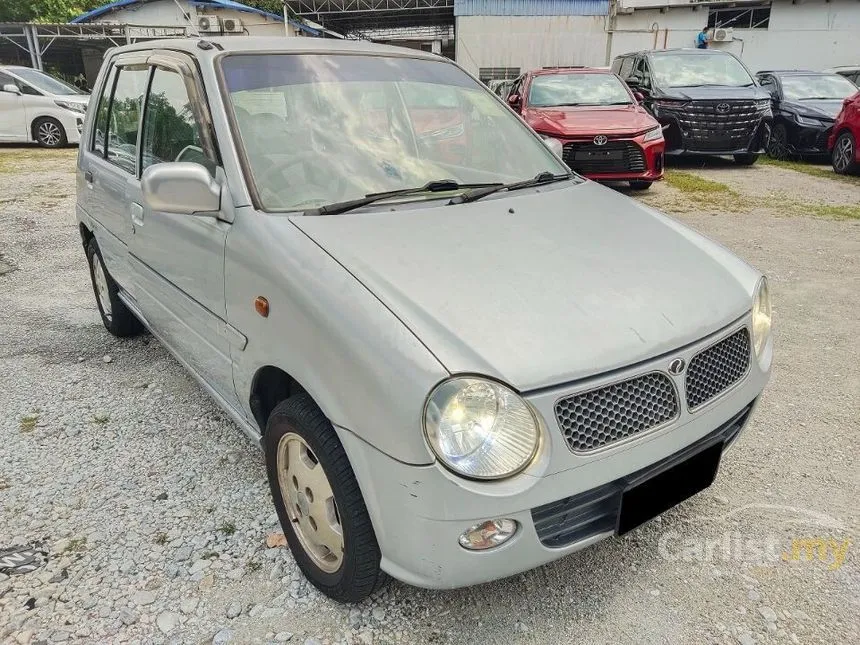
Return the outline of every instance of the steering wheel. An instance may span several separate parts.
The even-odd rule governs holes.
[[[338,201],[343,192],[343,181],[340,177],[327,181],[314,181],[309,175],[317,175],[317,178],[325,177],[326,171],[322,164],[318,154],[310,152],[303,152],[288,159],[272,162],[272,166],[263,172],[257,180],[257,186],[262,189],[272,183],[278,173],[286,180],[286,185],[292,189],[300,190],[307,188],[311,196],[303,198],[302,203],[308,203],[313,201],[328,202]],[[287,171],[300,164],[306,167],[305,179],[300,181],[287,175]],[[276,194],[282,192],[269,189],[268,191]],[[332,187],[335,188],[336,195],[332,196]],[[311,168],[312,172],[306,170]]]

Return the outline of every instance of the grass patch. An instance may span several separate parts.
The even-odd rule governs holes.
[[[818,216],[839,219],[860,219],[860,206],[844,205],[800,204],[799,208],[805,211]]]
[[[39,415],[36,413],[32,413],[21,417],[20,422],[20,431],[25,433],[32,432],[35,428],[39,419]]]
[[[153,542],[158,545],[164,545],[168,542],[168,538],[166,532],[159,532],[153,537]]]
[[[257,572],[262,568],[262,564],[257,560],[250,560],[246,563],[245,567],[248,572]]]
[[[809,163],[800,161],[784,160],[776,160],[763,155],[759,158],[759,163],[778,167],[795,171],[816,177],[829,179],[838,181],[856,186],[860,186],[860,177],[848,175],[840,175],[836,173],[829,167]]]
[[[725,184],[708,179],[706,179],[694,174],[675,170],[665,172],[664,180],[667,184],[685,193],[704,194],[713,194],[718,193],[728,195],[735,195],[736,193]]]
[[[232,536],[236,531],[236,527],[234,523],[230,522],[225,522],[219,529],[220,531],[229,536]]]

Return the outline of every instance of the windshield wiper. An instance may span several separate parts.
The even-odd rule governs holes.
[[[547,184],[573,178],[568,174],[564,174],[556,175],[550,172],[545,171],[528,180],[507,184],[501,184],[473,189],[453,198],[449,201],[449,205],[461,204],[475,201],[489,195],[502,190],[513,190]]]
[[[815,96],[811,96],[813,97],[803,97],[797,100],[842,100],[837,97]]]
[[[303,215],[314,216],[339,214],[383,200],[395,197],[413,195],[424,193],[448,192],[460,189],[483,189],[500,187],[505,185],[499,182],[491,183],[468,183],[462,184],[450,179],[443,179],[429,182],[423,186],[369,194],[362,198],[329,204],[314,209],[306,210]]]

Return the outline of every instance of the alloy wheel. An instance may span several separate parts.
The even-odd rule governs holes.
[[[62,139],[62,133],[59,126],[55,123],[50,121],[44,121],[38,125],[37,135],[40,142],[47,146],[55,146],[59,144]]]
[[[767,148],[767,152],[770,157],[779,160],[785,160],[789,155],[786,143],[786,135],[785,130],[781,127],[775,127],[771,130]]]
[[[840,172],[844,172],[849,168],[853,161],[854,155],[854,143],[850,136],[844,135],[837,140],[833,154],[833,165],[836,170]]]
[[[322,571],[330,573],[338,572],[343,560],[344,544],[343,529],[331,486],[322,466],[305,440],[295,433],[286,433],[279,441],[277,451],[277,468],[280,492],[291,523],[304,551]]]
[[[95,287],[95,291],[105,319],[109,321],[112,319],[112,310],[107,279],[101,262],[97,254],[93,254],[92,261],[93,276]]]

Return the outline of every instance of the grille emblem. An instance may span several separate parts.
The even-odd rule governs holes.
[[[731,110],[731,106],[727,103],[721,103],[716,106],[716,111],[719,113],[723,114],[727,113]]]
[[[680,358],[676,358],[669,363],[668,370],[672,375],[678,375],[682,373],[686,367],[686,363],[684,359]]]
[[[607,136],[603,135],[596,135],[593,140],[594,144],[598,146],[602,146],[607,144],[608,140]]]

